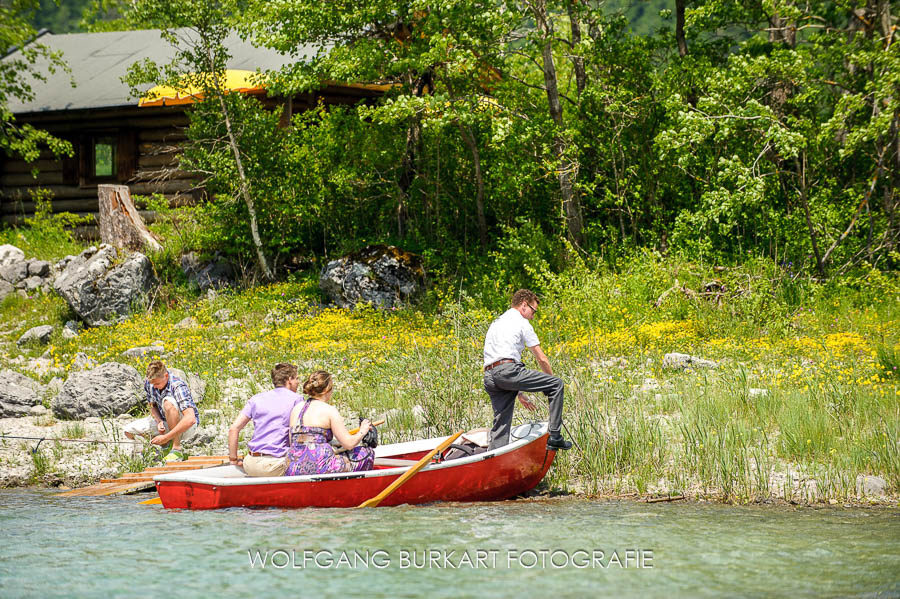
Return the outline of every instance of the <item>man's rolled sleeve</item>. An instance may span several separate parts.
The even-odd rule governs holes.
[[[177,405],[179,411],[183,411],[191,407],[192,407],[192,398],[188,386],[185,384],[176,384],[172,386],[172,393]]]

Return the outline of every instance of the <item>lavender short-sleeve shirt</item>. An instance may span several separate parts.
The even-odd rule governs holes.
[[[286,455],[289,444],[289,422],[290,414],[294,406],[304,398],[284,387],[279,387],[272,390],[260,393],[250,398],[241,413],[252,420],[254,424],[254,434],[248,445],[249,451],[262,453],[275,457],[282,457]]]

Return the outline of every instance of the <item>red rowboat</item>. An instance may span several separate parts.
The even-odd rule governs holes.
[[[448,437],[427,439],[376,447],[375,470],[363,472],[282,477],[249,477],[240,468],[230,465],[192,471],[159,475],[154,478],[162,504],[165,508],[210,509],[233,507],[355,507],[380,493],[412,465]],[[429,464],[384,500],[380,505],[418,504],[439,501],[489,501],[506,499],[533,489],[542,480],[553,461],[556,451],[547,449],[547,422],[520,425],[512,430],[513,442],[495,450],[462,458]]]

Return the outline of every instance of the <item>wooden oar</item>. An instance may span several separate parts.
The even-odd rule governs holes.
[[[383,491],[374,497],[357,506],[358,508],[369,507],[376,507],[386,498],[398,488],[404,484],[423,468],[430,463],[433,456],[441,452],[452,444],[452,443],[466,431],[462,430],[457,433],[449,437],[421,459],[390,485]]]
[[[376,427],[381,425],[385,423],[385,419],[381,419],[370,423],[372,427],[373,426]],[[356,427],[356,428],[347,431],[349,432],[347,433],[353,435],[358,433],[360,429],[360,427]]]

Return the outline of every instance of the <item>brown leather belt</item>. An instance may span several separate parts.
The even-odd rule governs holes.
[[[500,365],[510,363],[515,363],[516,361],[512,359],[502,359],[487,365],[484,367],[484,371],[486,372]]]
[[[251,452],[253,451],[247,453],[252,456],[255,457],[276,457],[269,454],[266,454],[258,452]]]

